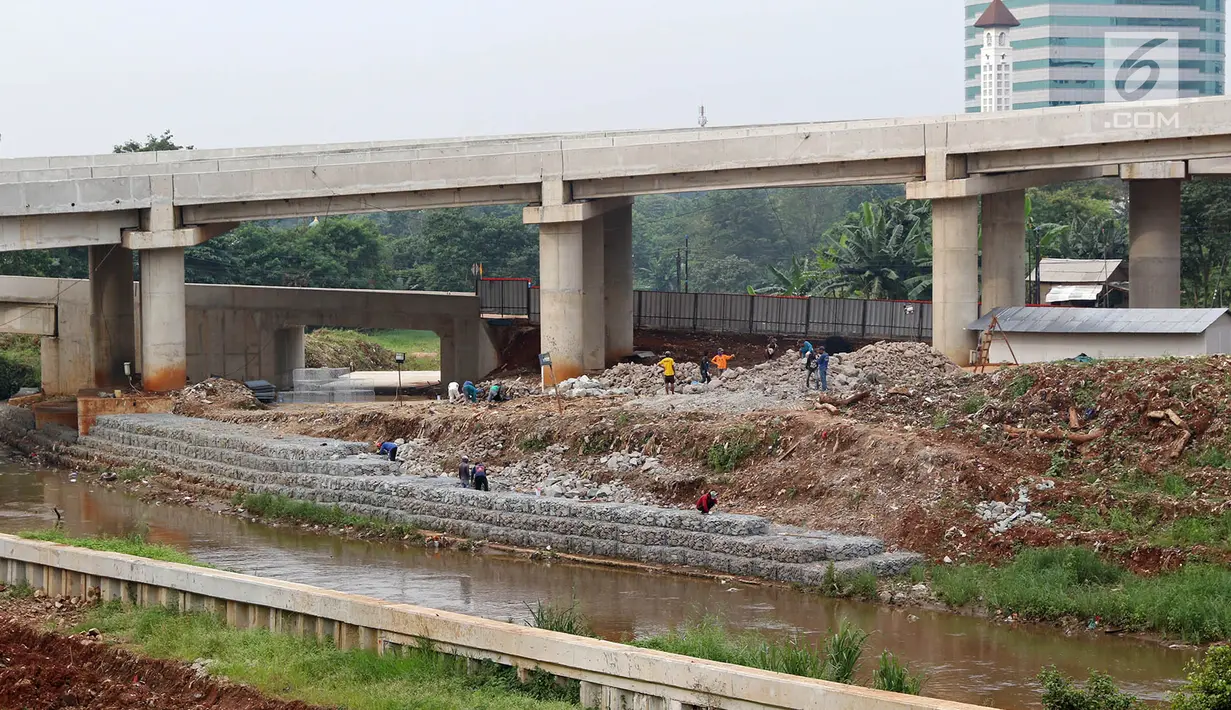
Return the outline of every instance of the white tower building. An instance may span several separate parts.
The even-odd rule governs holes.
[[[993,0],[973,26],[982,31],[981,66],[981,113],[1009,111],[1013,109],[1013,58],[1009,30],[1021,24],[1001,0]]]

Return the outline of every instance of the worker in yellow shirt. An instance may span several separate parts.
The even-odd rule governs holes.
[[[666,394],[675,394],[675,371],[676,363],[672,356],[671,351],[666,351],[663,358],[656,364],[662,368]]]
[[[734,356],[725,354],[722,348],[720,348],[715,356],[711,358],[711,362],[717,367],[719,379],[724,374],[728,367],[728,363]]]

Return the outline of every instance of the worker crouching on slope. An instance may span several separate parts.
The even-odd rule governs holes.
[[[718,500],[715,491],[709,491],[698,499],[694,507],[704,515],[709,513],[717,506]]]

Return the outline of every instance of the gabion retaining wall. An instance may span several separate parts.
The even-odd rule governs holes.
[[[921,558],[911,553],[884,553],[884,544],[874,538],[811,533],[783,535],[765,518],[723,513],[704,517],[693,511],[626,504],[592,503],[519,494],[461,489],[452,478],[425,479],[396,475],[396,465],[377,457],[359,457],[365,444],[307,437],[281,436],[246,427],[166,415],[125,415],[103,417],[79,444],[91,454],[132,463],[143,462],[212,485],[285,495],[298,499],[336,505],[349,512],[469,537],[528,547],[657,563],[689,565],[725,572],[809,584],[821,583],[831,561],[839,573],[868,569],[882,575],[902,573]]]

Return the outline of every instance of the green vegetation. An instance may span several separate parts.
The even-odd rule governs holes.
[[[34,596],[35,590],[26,580],[22,581],[14,585],[7,586],[5,590],[7,594],[13,598],[22,599],[30,598]]]
[[[41,383],[40,342],[39,336],[0,333],[0,400],[7,399],[23,387],[39,387]]]
[[[293,499],[286,496],[266,493],[256,494],[236,493],[231,501],[233,505],[257,516],[275,520],[335,527],[350,527],[390,536],[418,536],[418,530],[412,526],[388,523],[369,517],[347,513],[338,506],[327,506],[312,502]]]
[[[1231,646],[1211,647],[1202,660],[1191,662],[1187,669],[1188,673],[1184,686],[1173,696],[1172,703],[1173,710],[1225,710],[1231,707]]]
[[[725,430],[719,440],[714,442],[707,451],[706,460],[709,467],[719,473],[726,473],[735,470],[748,458],[755,453],[760,442],[755,430],[750,426],[745,425]]]
[[[370,330],[363,333],[372,341],[393,352],[406,352],[409,362],[412,355],[418,354],[439,360],[440,340],[438,335],[434,331],[416,330]],[[424,368],[408,368],[406,369],[424,369]]]
[[[940,410],[938,410],[932,414],[932,425],[935,430],[940,430],[950,425],[950,418],[947,412]]]
[[[141,536],[135,534],[123,537],[100,536],[96,537],[70,537],[58,528],[45,530],[20,532],[18,536],[26,539],[57,543],[71,546],[130,555],[168,562],[205,567],[210,566],[199,562],[189,555],[169,545],[148,542]]]
[[[923,675],[913,675],[903,663],[889,651],[883,651],[878,661],[878,666],[873,673],[873,687],[881,690],[916,695],[920,694],[924,680]]]
[[[551,437],[546,435],[535,435],[537,436],[528,437],[521,439],[518,443],[518,447],[525,452],[536,452],[546,450],[551,442]]]
[[[578,600],[574,597],[568,606],[550,602],[538,602],[533,608],[527,603],[527,609],[532,615],[527,625],[541,629],[580,636],[595,637],[588,620],[580,609]]]
[[[1231,638],[1231,570],[1217,565],[1189,564],[1177,571],[1143,578],[1105,561],[1087,548],[1022,549],[1010,564],[997,568],[981,565],[933,567],[933,588],[941,600],[957,608],[974,604],[1006,614],[1014,612],[1031,619],[1052,620],[1063,617],[1100,618],[1103,624],[1134,630],[1158,632],[1196,643]]]
[[[1010,382],[1006,392],[1008,396],[1016,399],[1021,397],[1028,393],[1035,383],[1035,377],[1027,373],[1023,373],[1018,375]]]
[[[435,370],[440,368],[439,339],[431,340],[422,335],[426,331],[375,331],[371,333],[323,328],[312,331],[305,336],[305,364],[309,367],[349,367],[358,371],[396,369],[395,352],[405,352],[406,359],[402,370]],[[426,348],[422,350],[402,349],[407,345]],[[427,332],[434,339],[434,334]]]
[[[189,662],[199,658],[210,659],[209,673],[249,685],[271,695],[328,707],[343,707],[353,710],[436,710],[440,708],[474,708],[486,710],[563,710],[576,707],[576,684],[559,686],[543,674],[536,674],[528,684],[518,684],[514,670],[483,663],[474,674],[466,674],[466,660],[419,647],[379,656],[369,651],[344,651],[325,643],[257,630],[228,629],[216,616],[197,614],[182,615],[163,608],[131,609],[108,603],[91,614],[81,628],[96,627],[109,637],[124,639],[134,650],[149,656]]]
[[[988,399],[986,395],[982,393],[973,393],[962,402],[961,408],[963,413],[967,415],[972,415],[979,411],[986,403]]]
[[[142,480],[156,475],[153,471],[143,465],[124,467],[116,471],[118,481],[126,482],[133,482]]]
[[[1131,710],[1144,707],[1143,703],[1137,698],[1129,694],[1121,692],[1110,677],[1098,671],[1092,670],[1084,688],[1078,687],[1054,666],[1046,667],[1037,676],[1043,688],[1042,704],[1046,710]]]

